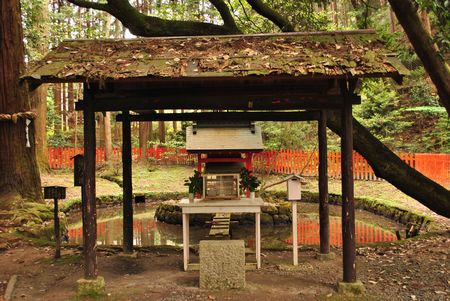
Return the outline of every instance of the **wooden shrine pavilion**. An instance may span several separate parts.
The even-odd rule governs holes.
[[[352,128],[352,105],[360,104],[360,97],[354,93],[359,80],[366,77],[378,78],[389,77],[400,82],[404,68],[383,46],[374,31],[368,30],[353,31],[189,37],[144,38],[125,40],[69,40],[61,43],[23,76],[32,90],[44,83],[80,82],[84,84],[84,97],[76,105],[76,109],[83,111],[84,123],[84,151],[83,221],[85,273],[86,279],[95,279],[97,275],[96,238],[95,112],[121,111],[118,120],[123,122],[123,178],[124,252],[133,252],[133,229],[131,140],[130,121],[185,120],[295,121],[318,120],[319,157],[320,223],[320,253],[329,253],[329,232],[328,211],[326,115],[328,110],[340,110],[342,118],[341,146],[342,156],[342,200],[343,281],[349,283],[356,282],[355,248],[355,223],[352,168],[353,133]],[[202,113],[151,113],[163,109],[201,109]],[[133,116],[130,111],[143,113]]]

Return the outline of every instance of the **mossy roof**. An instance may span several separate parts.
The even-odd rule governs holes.
[[[352,31],[304,33],[250,35],[190,37],[146,38],[113,40],[66,40],[46,55],[43,59],[30,68],[23,78],[41,82],[64,82],[71,81],[78,82],[112,80],[138,78],[232,77],[284,75],[307,78],[336,78],[387,77],[400,78],[406,69],[394,59],[383,46],[374,31]]]

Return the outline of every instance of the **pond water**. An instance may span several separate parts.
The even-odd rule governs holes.
[[[134,246],[159,246],[163,245],[182,246],[182,229],[181,225],[168,224],[154,220],[155,206],[136,206],[134,212]],[[118,208],[98,209],[97,230],[97,245],[122,245],[122,209]],[[361,244],[396,240],[395,233],[391,229],[387,229],[364,221],[356,220],[356,243]],[[291,225],[274,226],[261,225],[261,241],[262,247],[281,247],[292,244]],[[298,245],[319,245],[319,220],[317,215],[313,214],[307,215],[299,213],[298,222]],[[232,239],[243,239],[249,248],[254,247],[254,226],[247,225],[231,224]],[[335,246],[341,246],[342,242],[341,235],[341,218],[330,216],[330,245]],[[82,244],[82,231],[80,217],[75,217],[69,225],[69,243]],[[190,244],[197,244],[209,234],[209,227],[196,227],[190,226]]]

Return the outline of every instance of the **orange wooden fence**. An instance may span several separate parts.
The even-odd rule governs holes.
[[[188,154],[185,149],[180,148],[174,149],[162,147],[155,148],[147,148],[145,156],[148,159],[154,160],[160,163],[169,164],[192,165],[196,162],[197,156],[192,154]],[[48,147],[48,155],[49,167],[52,169],[73,169],[74,165],[73,155],[84,153],[84,149],[82,148]],[[96,148],[96,164],[99,165],[105,163],[106,159],[106,151],[102,148]],[[141,148],[132,148],[132,156],[133,160],[140,160],[143,154]],[[113,148],[113,160],[121,160],[121,154],[122,152],[120,148]]]
[[[318,152],[307,150],[288,150],[265,151],[253,155],[253,169],[260,172],[268,172],[286,174],[296,173],[306,176],[317,176],[318,168]],[[445,186],[450,185],[450,154],[400,153],[399,157],[409,165],[433,180]],[[144,157],[165,164],[195,165],[197,159],[196,155],[188,154],[185,149],[180,148],[174,149],[162,147],[148,148]],[[73,156],[79,153],[83,153],[83,148],[66,148],[48,147],[49,165],[51,169],[73,168]],[[354,179],[361,180],[379,180],[366,160],[359,153],[353,152],[353,167]],[[328,173],[331,178],[341,178],[340,152],[329,151],[328,154]],[[101,164],[105,162],[105,152],[103,148],[96,149],[96,160],[97,164]],[[143,156],[141,148],[132,148],[132,155],[134,160],[138,160]],[[120,160],[121,156],[121,149],[115,148],[113,151],[113,158]]]

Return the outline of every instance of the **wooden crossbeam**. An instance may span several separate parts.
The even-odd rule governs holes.
[[[310,95],[283,95],[275,94],[266,95],[231,97],[225,94],[213,96],[189,95],[176,97],[172,96],[162,96],[158,97],[144,96],[114,97],[113,95],[103,98],[98,98],[94,100],[94,110],[97,111],[149,110],[172,109],[192,109],[215,110],[285,110],[316,109],[338,109],[342,108],[344,100],[343,96],[337,95],[322,95],[318,94]],[[360,104],[360,96],[352,95],[348,97],[352,104]],[[79,100],[76,104],[76,110],[84,110],[86,105],[84,100]]]
[[[320,114],[319,111],[312,110],[310,111],[272,112],[274,111],[264,112],[213,112],[191,113],[154,113],[134,115],[129,115],[129,121],[190,121],[213,120],[234,120],[265,121],[307,121],[318,120]],[[126,117],[119,113],[116,118],[117,121],[123,122]]]

